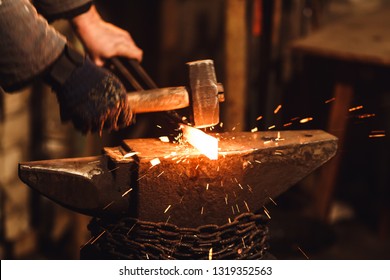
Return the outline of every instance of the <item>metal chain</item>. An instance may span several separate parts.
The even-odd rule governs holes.
[[[132,218],[123,218],[117,221],[112,221],[96,218],[92,220],[88,227],[94,237],[81,249],[81,258],[90,259],[211,259],[262,259],[268,248],[267,242],[269,233],[267,223],[268,219],[266,216],[252,213],[245,213],[238,216],[230,223],[220,226],[212,224],[193,228],[181,228],[169,223],[157,223],[142,221]]]

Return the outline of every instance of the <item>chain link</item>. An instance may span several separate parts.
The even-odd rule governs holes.
[[[238,216],[230,223],[220,226],[212,224],[193,228],[181,228],[169,223],[154,223],[131,218],[123,218],[118,221],[112,221],[96,218],[92,220],[88,227],[94,237],[81,249],[81,258],[90,259],[210,259],[262,259],[268,248],[267,244],[269,233],[267,224],[268,218],[263,215],[251,213],[245,213]]]

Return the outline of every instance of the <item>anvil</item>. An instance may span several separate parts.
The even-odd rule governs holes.
[[[131,216],[145,221],[158,222],[168,222],[183,227],[194,227],[206,224],[222,225],[244,212],[257,212],[269,201],[282,193],[334,156],[337,149],[337,138],[320,130],[302,131],[230,132],[213,134],[219,141],[219,160],[210,160],[189,145],[168,143],[163,142],[158,139],[134,139],[124,140],[121,146],[104,149],[103,155],[91,157],[50,160],[20,163],[19,168],[19,176],[24,183],[60,205],[81,213],[93,216]]]

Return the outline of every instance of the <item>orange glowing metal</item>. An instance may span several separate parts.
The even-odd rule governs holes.
[[[183,124],[179,127],[182,129],[183,133],[183,137],[193,146],[210,159],[214,160],[218,159],[218,139],[209,135],[198,129]]]

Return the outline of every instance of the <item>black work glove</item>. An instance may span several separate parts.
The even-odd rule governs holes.
[[[72,121],[76,129],[80,130],[84,133],[89,132],[97,132],[101,133],[103,129],[114,130],[130,125],[132,121],[132,113],[126,97],[126,91],[123,85],[115,75],[107,70],[97,66],[88,58],[84,58],[79,54],[67,46],[64,52],[51,69],[49,81],[52,85],[57,97],[60,107],[61,121]]]

